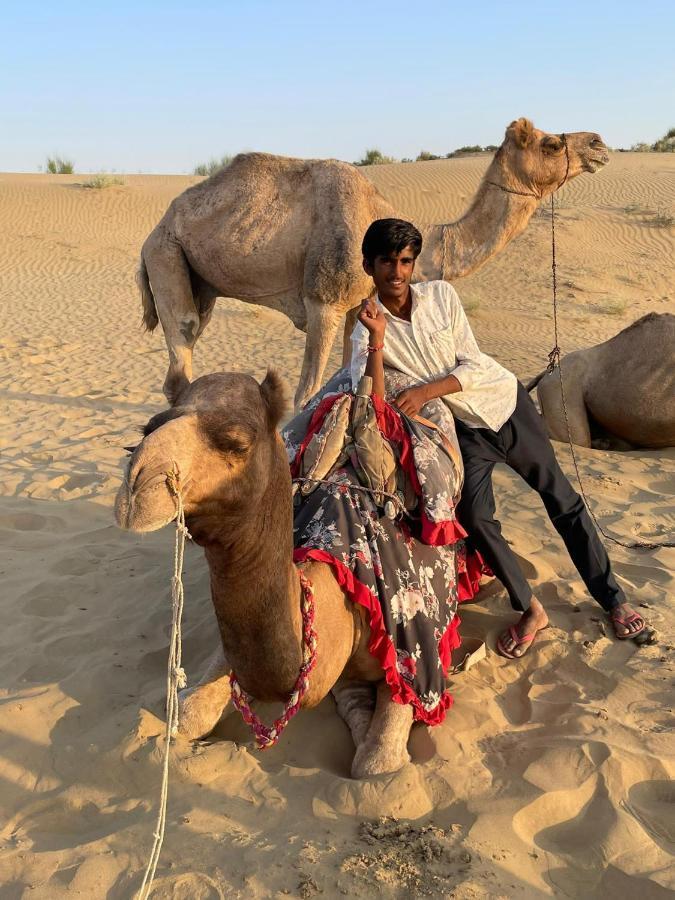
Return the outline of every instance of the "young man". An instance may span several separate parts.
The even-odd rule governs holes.
[[[454,414],[465,468],[465,479],[458,516],[474,546],[507,589],[513,608],[521,613],[520,619],[500,636],[497,646],[503,657],[518,658],[526,652],[538,632],[549,623],[544,607],[534,596],[496,520],[491,471],[497,462],[504,462],[540,494],[552,523],[561,535],[574,564],[592,596],[610,616],[618,639],[632,638],[646,627],[643,619],[628,604],[611,571],[609,559],[583,503],[559,467],[541,419],[528,394],[515,376],[479,349],[454,287],[443,281],[411,284],[416,259],[422,248],[422,236],[412,224],[395,218],[375,221],[366,231],[362,247],[364,268],[376,284],[377,296],[363,302],[352,337],[352,381],[355,386],[364,372],[372,377],[374,393],[384,396],[384,364],[418,379],[420,383],[398,394],[394,403],[407,415],[414,416],[432,398],[442,398]]]

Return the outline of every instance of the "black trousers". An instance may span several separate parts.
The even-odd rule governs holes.
[[[542,420],[524,387],[519,382],[515,412],[498,431],[471,428],[456,419],[456,428],[465,468],[465,479],[461,501],[457,510],[458,518],[468,533],[470,542],[481,554],[494,573],[507,589],[513,608],[520,611],[529,609],[532,592],[521,570],[517,559],[502,535],[500,523],[495,519],[495,505],[492,483],[492,471],[497,462],[505,463],[522,477],[526,483],[540,494],[551,522],[561,536],[576,568],[593,598],[608,612],[626,600],[613,575],[607,554],[581,498],[574,490],[558,464]]]

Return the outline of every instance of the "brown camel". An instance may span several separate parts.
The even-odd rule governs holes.
[[[607,341],[595,346],[567,354],[562,360],[561,369],[564,382],[566,407],[572,441],[580,446],[591,447],[592,439],[602,448],[622,449],[628,447],[657,448],[675,446],[675,315],[650,313],[635,322]],[[542,414],[551,438],[560,441],[568,440],[558,372],[543,372],[527,385],[529,391],[536,386]]]
[[[228,296],[283,311],[296,327],[307,332],[301,375],[295,398],[297,408],[318,389],[340,321],[371,291],[371,282],[362,269],[360,247],[363,234],[374,219],[396,216],[395,211],[356,167],[336,160],[299,160],[258,153],[240,154],[223,170],[177,197],[143,245],[137,279],[143,302],[143,322],[150,331],[161,321],[171,361],[163,389],[171,403],[192,375],[192,348],[209,321],[217,296]],[[424,249],[417,270],[421,279],[458,279],[475,271],[525,229],[540,200],[582,172],[594,172],[609,161],[607,150],[598,134],[583,132],[561,136],[542,132],[522,117],[507,128],[504,142],[495,155],[468,211],[455,223],[423,227]],[[346,317],[346,346],[354,323],[353,316]]]
[[[199,685],[181,693],[180,732],[190,739],[202,738],[216,726],[230,700],[229,671],[233,668],[243,689],[260,701],[286,701],[294,686],[302,660],[301,591],[298,570],[292,561],[292,489],[286,452],[276,426],[287,404],[278,376],[269,372],[262,384],[243,374],[215,374],[202,377],[182,390],[174,407],[153,417],[144,429],[144,438],[133,453],[114,508],[119,527],[142,533],[157,530],[175,520],[176,504],[165,475],[178,466],[187,526],[194,540],[204,548],[221,643]],[[411,707],[392,702],[381,666],[368,651],[369,630],[363,609],[346,598],[327,564],[310,561],[300,567],[314,587],[317,660],[302,707],[315,707],[332,689],[341,715],[349,726],[357,749],[352,766],[353,777],[396,771],[409,761],[406,746],[413,718]],[[374,712],[371,682],[377,686]]]

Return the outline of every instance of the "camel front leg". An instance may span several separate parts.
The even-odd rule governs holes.
[[[192,380],[192,358],[194,345],[198,335],[201,331],[199,314],[192,291],[189,266],[180,245],[165,235],[155,239],[149,239],[143,249],[143,257],[149,277],[157,313],[164,333],[169,356],[169,367],[162,390],[170,404],[174,405],[180,393]]]
[[[343,337],[343,346],[342,363],[343,367],[349,367],[351,361],[352,351],[351,337],[357,321],[358,314],[360,310],[360,305],[347,311],[345,318]]]
[[[220,645],[210,659],[205,674],[195,687],[183,689],[179,694],[179,733],[190,740],[195,740],[206,736],[215,728],[222,716],[230,700],[231,692],[229,678],[230,668]]]
[[[351,770],[352,777],[358,779],[370,776],[396,772],[411,761],[407,749],[407,744],[413,720],[412,706],[395,703],[391,698],[390,688],[383,679],[377,686],[377,696],[374,714],[364,739],[357,747]]]
[[[295,397],[295,409],[299,410],[314,393],[320,388],[322,379],[341,317],[341,311],[328,304],[313,300],[304,300],[307,314],[307,334],[300,378]]]

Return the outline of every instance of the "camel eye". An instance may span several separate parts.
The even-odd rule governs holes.
[[[244,457],[252,447],[254,440],[254,435],[245,429],[235,428],[237,429],[227,429],[220,431],[211,431],[209,435],[212,444],[219,451],[228,455]]]
[[[563,143],[559,138],[552,136],[546,136],[541,143],[543,152],[549,155],[555,155],[563,150]]]

